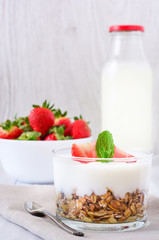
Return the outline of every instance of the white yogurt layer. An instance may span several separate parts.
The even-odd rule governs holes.
[[[77,188],[77,195],[82,196],[86,195],[91,195],[93,191],[96,195],[101,195],[106,193],[107,187],[112,190],[115,197],[119,197],[123,198],[126,192],[131,192],[136,191],[136,189],[147,191],[149,185],[150,179],[150,175],[151,163],[149,159],[149,161],[139,160],[135,163],[123,163],[121,162],[117,163],[109,162],[111,163],[94,162],[85,164],[75,161],[60,158],[56,157],[54,164],[54,178],[55,186],[57,191],[63,192],[68,195],[72,194],[73,190]]]

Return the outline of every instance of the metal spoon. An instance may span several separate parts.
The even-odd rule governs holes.
[[[34,202],[30,201],[26,201],[24,205],[25,209],[31,214],[35,216],[43,217],[47,216],[48,217],[56,224],[61,228],[67,232],[77,236],[84,236],[84,233],[77,231],[74,229],[73,229],[65,224],[59,219],[56,216],[52,215],[46,211],[43,207]]]

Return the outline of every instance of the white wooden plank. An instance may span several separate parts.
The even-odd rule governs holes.
[[[143,24],[146,29],[144,41],[145,50],[153,68],[154,74],[154,147],[155,152],[159,152],[158,138],[159,132],[158,119],[159,121],[159,101],[158,88],[159,46],[158,42],[159,34],[157,30],[159,27],[159,1],[155,0],[151,1],[147,0],[76,0],[13,0],[1,0],[0,3],[0,106],[0,121],[4,121],[7,118],[13,118],[16,112],[20,115],[29,114],[32,103],[40,103],[46,98],[56,103],[56,106],[68,111],[70,116],[77,115],[81,113],[86,119],[91,121],[91,126],[95,135],[99,132],[100,126],[100,76],[102,67],[107,57],[109,46],[109,41],[108,26],[115,24]]]

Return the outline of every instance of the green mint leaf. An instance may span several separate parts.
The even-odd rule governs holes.
[[[109,131],[103,131],[103,132],[99,134],[96,144],[95,149],[96,149],[96,153],[98,158],[112,158],[114,153],[114,143],[112,135]],[[111,160],[103,160],[106,161],[113,161]]]

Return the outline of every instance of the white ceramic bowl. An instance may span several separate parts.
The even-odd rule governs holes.
[[[68,140],[46,141],[32,141],[14,140],[10,140],[0,139],[0,158],[3,167],[7,174],[21,182],[32,183],[53,183],[53,169],[52,150],[57,147],[70,147],[74,143],[78,143],[76,144],[91,142],[93,137],[88,138],[78,139],[72,140]]]

